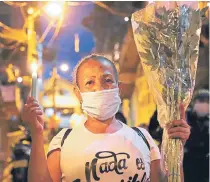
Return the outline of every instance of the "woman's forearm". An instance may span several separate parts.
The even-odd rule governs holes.
[[[31,182],[53,182],[50,176],[49,170],[48,169],[47,162],[44,149],[44,139],[43,134],[37,134],[32,136],[32,148],[30,158],[28,174],[28,181]]]

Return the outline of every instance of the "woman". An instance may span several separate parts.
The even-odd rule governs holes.
[[[33,98],[29,98],[24,108],[22,119],[30,125],[32,136],[32,148],[29,171],[29,182],[58,182],[62,181],[73,182],[81,182],[85,181],[90,182],[96,181],[111,182],[126,182],[149,181],[149,177],[152,182],[157,182],[161,180],[162,174],[160,168],[160,154],[158,149],[153,140],[146,130],[140,128],[140,132],[144,134],[141,138],[136,131],[114,118],[118,110],[121,103],[119,92],[118,76],[117,71],[113,63],[109,60],[102,56],[96,55],[90,55],[82,60],[76,68],[74,77],[75,83],[75,93],[82,105],[82,109],[88,114],[88,118],[85,124],[73,129],[72,131],[64,129],[54,137],[50,144],[48,156],[46,161],[44,150],[43,125],[42,112],[38,103]],[[173,121],[173,127],[168,129],[169,137],[180,137],[184,142],[189,138],[190,130],[185,120],[179,121]],[[182,108],[182,116],[184,116],[184,111]]]

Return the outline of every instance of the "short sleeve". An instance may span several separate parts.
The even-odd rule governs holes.
[[[139,128],[141,131],[145,136],[150,146],[150,153],[151,161],[157,160],[161,158],[160,152],[158,147],[153,139],[146,129],[142,128]]]
[[[54,136],[49,145],[47,156],[47,157],[54,151],[58,149],[61,149],[61,142],[66,131],[67,131],[66,127],[65,129],[63,129],[55,136]]]

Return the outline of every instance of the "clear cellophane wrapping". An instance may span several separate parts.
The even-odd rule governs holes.
[[[201,17],[205,10],[199,10],[197,2],[178,3],[174,2],[164,2],[164,4],[158,3],[154,3],[150,4],[145,8],[136,12],[132,16],[132,26],[136,45],[147,80],[157,105],[158,111],[158,119],[160,126],[164,129],[161,152],[162,158],[162,166],[167,174],[169,182],[181,182],[180,171],[180,165],[182,164],[183,154],[183,145],[180,139],[168,139],[167,128],[173,120],[180,120],[180,104],[183,104],[186,109],[190,102],[193,92],[195,81],[199,48],[201,25],[202,21]]]

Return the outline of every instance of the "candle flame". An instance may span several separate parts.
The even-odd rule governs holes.
[[[37,73],[36,72],[32,72],[32,77],[37,77]]]
[[[38,65],[36,63],[32,63],[31,65],[31,69],[33,74],[35,73],[36,74],[37,73]]]

